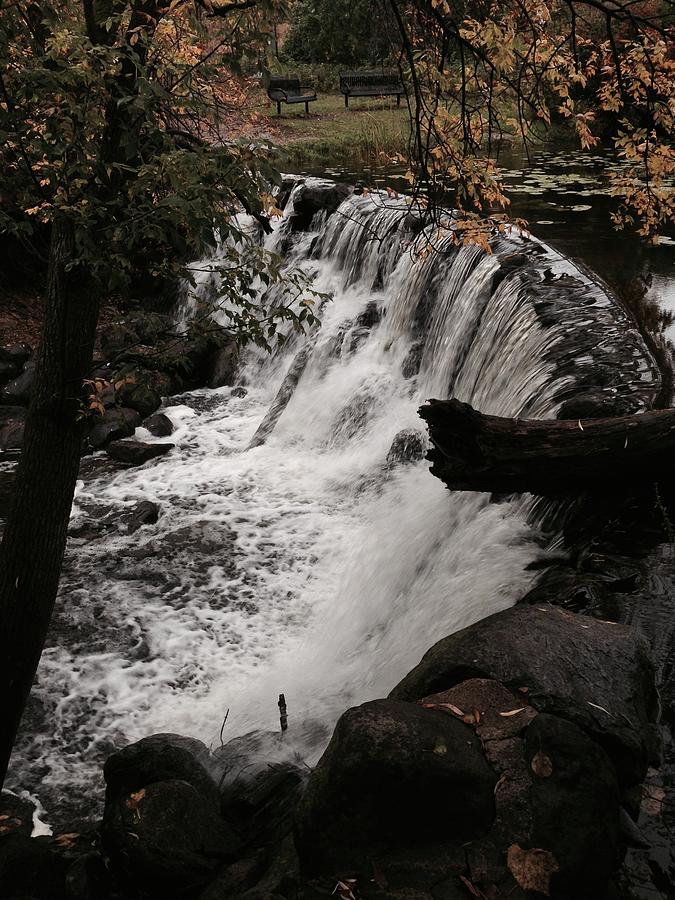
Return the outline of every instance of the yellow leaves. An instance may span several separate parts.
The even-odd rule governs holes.
[[[515,843],[509,847],[507,854],[507,865],[511,873],[520,887],[524,889],[538,892],[550,897],[550,881],[553,874],[559,870],[559,866],[553,854],[546,850],[535,848],[525,851],[519,844]]]
[[[588,149],[599,144],[599,138],[591,133],[591,125],[595,119],[595,114],[592,112],[586,112],[575,114],[575,129],[580,140],[583,149]]]
[[[55,838],[55,843],[65,850],[74,847],[81,834],[73,832],[71,833],[64,833]]]
[[[536,776],[540,778],[546,778],[550,777],[553,771],[553,763],[549,756],[540,751],[534,755],[531,761],[531,769]]]
[[[6,815],[0,815],[0,835],[8,833],[20,827],[24,822],[19,818]]]
[[[140,810],[142,802],[146,795],[146,789],[141,789],[140,791],[131,793],[126,799],[125,804],[128,809],[132,811],[134,822],[140,822],[141,818],[141,814]]]

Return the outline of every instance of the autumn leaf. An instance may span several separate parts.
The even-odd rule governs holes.
[[[517,843],[510,846],[507,853],[507,866],[518,884],[525,890],[535,891],[550,897],[550,881],[553,874],[559,870],[559,866],[553,854],[549,851],[537,848],[525,850]]]
[[[542,752],[537,752],[531,760],[531,769],[537,777],[544,778],[550,777],[553,771],[553,763],[549,756],[548,756]]]

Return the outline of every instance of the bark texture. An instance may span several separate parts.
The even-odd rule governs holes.
[[[41,655],[55,601],[66,542],[69,517],[79,467],[84,430],[80,410],[83,378],[90,367],[99,306],[85,272],[67,269],[73,257],[73,234],[68,222],[53,223],[43,336],[38,356],[35,389],[27,417],[23,452],[18,466],[14,499],[0,548],[0,660],[0,783],[4,780],[14,739]]]
[[[658,410],[634,416],[583,420],[521,420],[484,415],[455,399],[447,401],[431,400],[418,411],[427,424],[433,447],[426,456],[432,463],[431,471],[451,489],[505,493],[522,492],[560,497],[585,491],[605,491],[658,482],[668,487],[673,477],[673,453],[675,449],[675,410]]]

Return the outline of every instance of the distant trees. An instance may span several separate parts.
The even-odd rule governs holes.
[[[283,54],[297,61],[312,63],[333,63],[348,67],[356,67],[392,61],[392,39],[398,39],[394,21],[386,4],[369,0],[296,0],[292,9],[290,30],[283,47]]]

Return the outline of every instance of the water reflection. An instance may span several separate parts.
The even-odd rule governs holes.
[[[541,150],[531,155],[529,162],[523,151],[508,149],[500,157],[511,202],[511,215],[527,220],[536,235],[566,255],[583,263],[605,280],[624,302],[634,309],[636,300],[644,298],[652,306],[647,325],[654,330],[663,330],[668,338],[675,344],[675,241],[672,235],[663,234],[656,246],[646,246],[640,238],[632,234],[615,230],[609,217],[617,202],[609,194],[608,174],[617,167],[616,158],[608,153],[569,150],[561,151]],[[329,162],[322,166],[295,167],[299,174],[318,175],[347,180],[360,180],[377,187],[389,186],[403,193],[410,188],[403,176],[405,167],[386,165],[359,168],[347,161]]]

